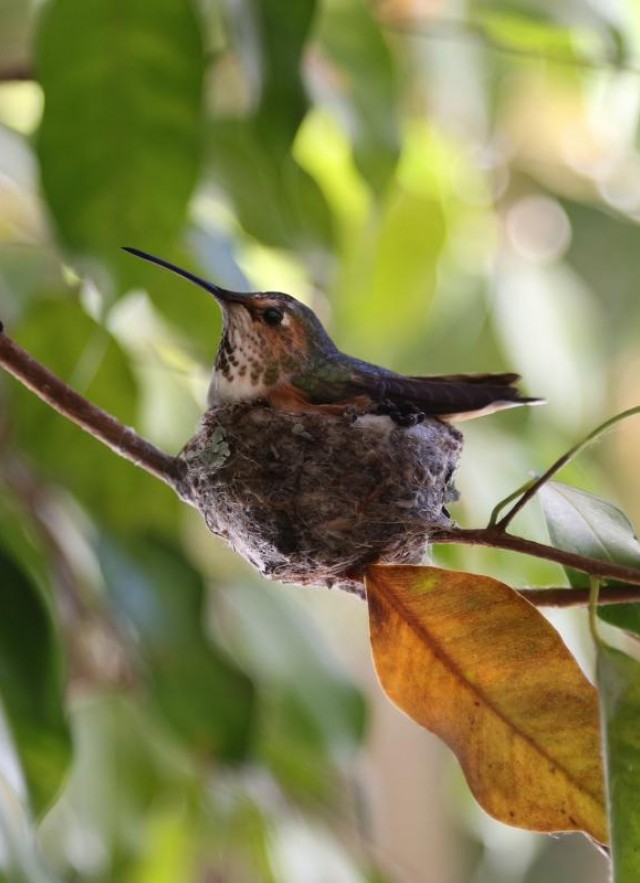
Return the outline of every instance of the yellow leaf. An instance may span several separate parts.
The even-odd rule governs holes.
[[[366,573],[371,640],[377,674],[386,693],[410,717],[439,736],[455,752],[474,796],[488,813],[507,824],[542,832],[580,830],[605,843],[607,836],[597,694],[554,629],[537,610],[506,585],[488,577],[447,571],[431,567],[371,566]]]

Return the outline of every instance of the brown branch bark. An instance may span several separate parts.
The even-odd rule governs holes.
[[[513,551],[530,556],[552,561],[564,566],[604,579],[616,580],[634,585],[640,585],[640,569],[635,568],[569,552],[509,534],[497,528],[469,529],[450,528],[436,530],[431,536],[432,543],[449,543],[479,545]]]
[[[521,588],[516,590],[521,596],[535,606],[540,607],[569,608],[568,607],[588,606],[590,598],[590,592],[589,588],[550,587],[546,588]],[[640,603],[640,587],[632,586],[604,586],[600,588],[597,602],[599,606],[614,604],[625,604]]]
[[[0,83],[28,81],[35,79],[34,72],[31,66],[25,62],[16,62],[12,65],[0,66]]]
[[[112,416],[84,398],[37,361],[4,333],[0,322],[0,365],[50,406],[69,419],[121,456],[163,481],[179,493],[178,487],[182,472],[182,464],[178,458],[168,455]]]

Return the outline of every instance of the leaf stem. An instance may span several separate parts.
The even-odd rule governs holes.
[[[135,464],[170,486],[178,495],[183,468],[180,460],[165,453],[112,416],[87,400],[33,358],[4,332],[0,322],[0,365],[51,407],[113,450],[117,454]]]
[[[493,509],[488,528],[504,532],[513,519],[551,477],[567,464],[585,448],[615,424],[634,415],[640,414],[640,406],[635,406],[611,417],[597,427],[585,437],[573,446],[549,467],[542,476],[532,482],[525,485],[503,500]],[[511,509],[498,521],[497,516],[502,508],[520,494],[524,489],[524,493]]]
[[[590,633],[596,647],[602,646],[602,640],[598,632],[597,615],[597,608],[599,601],[599,597],[601,582],[599,578],[590,576],[589,597],[589,627]]]
[[[510,503],[516,500],[531,487],[532,483],[538,479],[534,478],[528,480],[515,490],[496,504],[492,510],[488,524],[488,528],[494,528],[498,522],[499,515],[503,508]]]

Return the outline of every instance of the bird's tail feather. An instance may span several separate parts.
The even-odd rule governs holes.
[[[461,375],[413,377],[386,377],[380,381],[377,397],[399,403],[410,403],[427,415],[437,416],[450,420],[464,420],[512,407],[545,403],[543,399],[523,396],[514,384],[520,377],[516,374],[486,374],[482,375]]]

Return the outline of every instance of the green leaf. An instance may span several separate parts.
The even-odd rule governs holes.
[[[207,154],[215,178],[232,202],[239,220],[248,233],[270,246],[308,252],[331,247],[334,238],[333,221],[327,202],[315,181],[292,157],[291,150],[296,133],[306,113],[308,105],[300,70],[302,54],[308,37],[316,5],[315,0],[302,0],[288,6],[285,15],[279,0],[252,0],[245,12],[251,14],[252,31],[245,28],[245,41],[238,44],[237,51],[249,57],[251,69],[260,64],[259,96],[255,112],[243,119],[229,118],[217,119],[211,128]],[[254,39],[246,40],[247,33],[253,33]]]
[[[7,387],[11,397],[12,429],[21,450],[30,456],[45,477],[57,481],[73,492],[94,517],[121,532],[149,527],[168,532],[174,531],[179,502],[171,491],[154,478],[124,460],[39,400],[29,391],[11,381]],[[91,319],[74,302],[49,300],[40,302],[19,328],[19,341],[25,348],[83,395],[127,424],[135,423],[137,403],[137,387],[123,351],[106,330]]]
[[[446,241],[447,219],[441,201],[425,193],[412,192],[399,185],[388,193],[376,227],[371,225],[365,230],[360,248],[349,265],[341,286],[340,299],[337,305],[340,323],[349,330],[350,340],[357,352],[367,352],[367,357],[385,365],[391,360],[399,340],[403,341],[403,350],[410,350],[415,343],[421,347],[429,325],[428,308],[436,289],[438,264]]]
[[[49,583],[50,561],[41,536],[35,531],[31,515],[24,505],[24,500],[19,497],[16,489],[0,484],[0,535],[4,551],[13,559],[20,562],[20,566],[37,586],[46,593]],[[8,456],[4,464],[9,476],[15,465]]]
[[[559,482],[548,482],[540,491],[545,516],[548,523],[551,540],[556,547],[603,560],[640,567],[640,546],[632,524],[624,513],[614,505],[593,495]],[[588,577],[580,576],[581,584],[588,584]]]
[[[259,56],[262,76],[260,100],[255,119],[255,126],[257,139],[277,156],[282,156],[288,152],[298,127],[306,112],[308,104],[300,72],[301,58],[309,32],[316,6],[315,0],[300,0],[288,5],[284,15],[281,0],[251,0],[250,5],[253,15],[253,23],[259,35]]]
[[[557,548],[606,561],[618,563],[640,568],[640,545],[633,526],[625,514],[614,505],[593,495],[559,482],[548,482],[539,492],[552,543]],[[597,613],[603,620],[640,635],[640,605],[634,604],[600,606]],[[589,583],[587,575],[567,568],[566,572],[572,587],[586,587]],[[604,585],[621,585],[615,581],[606,581]]]
[[[388,182],[396,166],[400,151],[400,139],[396,120],[398,91],[392,57],[374,16],[368,6],[360,0],[333,0],[324,4],[316,36],[321,48],[338,68],[333,80],[342,112],[354,140],[354,159],[359,170],[375,191],[381,192]]]
[[[604,353],[610,358],[618,351],[623,340],[634,346],[640,330],[640,316],[636,308],[637,300],[637,275],[634,264],[640,245],[640,229],[636,223],[622,215],[613,213],[590,204],[584,205],[565,200],[562,204],[569,217],[572,234],[567,260],[578,272],[598,299],[600,307],[601,331],[601,340]],[[615,256],[616,273],[611,274],[609,262],[601,261],[603,253]]]
[[[131,0],[116,5],[110,0],[52,0],[44,10],[37,41],[37,69],[45,95],[45,108],[37,144],[44,190],[62,238],[74,249],[107,257],[126,274],[128,266],[117,250],[120,245],[129,244],[160,251],[179,233],[199,168],[203,53],[198,21],[191,2]]]
[[[275,156],[257,136],[251,121],[219,120],[211,128],[208,154],[213,175],[233,203],[238,219],[248,233],[270,246],[305,251],[330,248],[334,238],[333,219],[327,203],[319,187],[310,175],[302,169],[290,155]]]
[[[544,57],[557,58],[570,62],[580,56],[580,48],[593,48],[595,33],[579,27],[574,24],[570,27],[560,25],[550,20],[544,20],[539,13],[534,17],[511,12],[500,11],[483,15],[480,20],[479,30],[491,41],[517,51],[526,52]]]
[[[640,604],[633,604],[619,604],[603,605],[598,608],[598,615],[603,621],[640,636]],[[606,585],[616,585],[616,583],[607,581]]]
[[[61,650],[50,612],[42,596],[30,578],[18,563],[0,548],[0,695],[0,699],[12,733],[25,777],[32,806],[39,815],[49,806],[59,789],[71,757],[71,742],[63,706],[63,694]]]
[[[205,636],[202,624],[204,589],[202,578],[171,545],[148,539],[137,539],[124,546],[103,542],[99,553],[106,583],[116,610],[134,629],[140,644],[150,693],[157,710],[185,747],[199,757],[210,756],[231,763],[243,760],[249,751],[253,733],[255,698],[252,682],[232,661]]]
[[[497,45],[520,52],[557,58],[566,63],[576,60],[590,59],[596,65],[604,61],[613,64],[624,64],[630,50],[628,33],[620,29],[620,21],[611,7],[591,5],[582,6],[578,15],[577,7],[565,8],[558,4],[542,4],[536,0],[473,0],[468,9],[470,24],[487,37],[490,47],[495,40]]]
[[[638,661],[610,647],[603,646],[598,649],[597,678],[599,687],[605,746],[609,812],[614,883],[635,883],[640,877],[640,804],[638,800],[640,785],[640,667]]]

